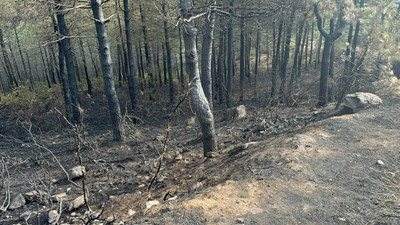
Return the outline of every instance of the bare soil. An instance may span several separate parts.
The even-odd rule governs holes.
[[[384,103],[381,107],[367,109],[359,113],[319,120],[331,108],[317,109],[304,104],[294,108],[266,108],[258,101],[244,102],[248,110],[246,118],[235,120],[227,115],[223,107],[216,105],[215,112],[220,154],[217,158],[206,159],[202,157],[199,126],[190,122],[192,115],[188,101],[179,110],[173,121],[171,132],[161,170],[149,193],[148,186],[155,173],[166,131],[167,121],[173,105],[155,103],[149,100],[146,106],[139,110],[139,123],[133,126],[128,123],[126,128],[130,135],[124,143],[116,143],[111,140],[105,109],[101,108],[102,95],[97,99],[83,99],[84,103],[93,106],[92,112],[88,110],[86,120],[87,124],[81,133],[83,141],[81,155],[87,171],[85,182],[90,194],[89,203],[91,210],[102,214],[93,224],[213,224],[317,224],[400,224],[400,98],[384,97]],[[3,203],[8,179],[12,196],[34,190],[42,190],[50,195],[67,192],[68,199],[63,202],[60,223],[69,224],[83,224],[88,220],[84,213],[89,210],[84,206],[76,210],[68,211],[69,202],[82,194],[82,189],[69,182],[56,160],[67,170],[77,165],[75,133],[49,107],[48,112],[50,120],[42,120],[56,128],[47,131],[34,124],[31,134],[8,115],[7,107],[0,107],[0,135],[0,156],[4,159],[0,202]],[[21,214],[27,211],[40,212],[27,220],[29,224],[46,224],[48,211],[59,207],[59,203],[49,201],[45,198],[29,202],[22,208],[1,212],[0,224],[24,224]],[[147,209],[145,204],[150,200],[158,200],[160,204]],[[5,176],[4,165],[9,169],[10,179]],[[79,187],[82,179],[75,181]]]

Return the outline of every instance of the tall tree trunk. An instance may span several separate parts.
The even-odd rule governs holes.
[[[123,0],[124,6],[124,14],[125,28],[126,36],[127,48],[128,58],[129,68],[129,72],[127,75],[129,93],[131,101],[131,104],[132,110],[136,110],[137,99],[137,95],[136,74],[136,70],[134,61],[134,57],[132,40],[131,33],[130,20],[130,16],[128,0]]]
[[[122,116],[121,115],[120,108],[117,95],[115,88],[112,71],[112,61],[110,53],[110,49],[107,36],[105,24],[106,22],[104,18],[101,4],[101,0],[91,0],[91,6],[95,22],[97,37],[99,45],[99,52],[104,82],[105,91],[108,101],[109,110],[113,129],[113,136],[114,140],[119,141],[123,140],[123,129],[121,125]]]
[[[25,79],[28,79],[26,64],[22,53],[22,49],[20,43],[19,37],[16,29],[16,26],[14,26],[13,29],[14,29],[14,33],[16,38],[17,45],[19,52],[22,64],[23,64],[24,76]]]
[[[120,0],[116,0],[115,2],[115,6],[117,11],[117,18],[119,33],[119,39],[122,50],[123,56],[122,54],[122,59],[121,63],[123,67],[122,68],[122,80],[126,80],[126,78],[130,72],[129,69],[129,62],[128,55],[126,47],[126,40],[124,34],[120,16],[119,12],[121,8],[120,4]],[[126,29],[125,32],[126,34]]]
[[[278,32],[278,37],[277,37],[275,53],[273,63],[272,79],[271,96],[272,99],[275,99],[277,94],[278,84],[278,65],[280,65],[280,58],[279,60],[280,55],[281,41],[282,37],[283,23],[281,20],[279,25]]]
[[[219,34],[219,49],[217,67],[217,86],[219,103],[222,104],[223,102],[223,97],[224,91],[223,87],[224,71],[225,54],[224,53],[224,32],[221,24],[221,30]]]
[[[141,90],[144,91],[145,81],[145,76],[143,57],[141,43],[139,39],[138,55],[139,53],[139,66],[141,73],[140,75],[141,79]]]
[[[335,53],[334,48],[335,50],[335,45],[333,42],[331,48],[330,52],[329,67],[329,77],[333,78],[334,74],[334,59]],[[330,33],[334,33],[333,32],[335,28],[335,24],[333,18],[330,21]]]
[[[82,39],[79,38],[80,52],[81,52],[83,67],[84,65],[85,78],[86,76],[87,89],[90,96],[94,95],[93,94],[92,89],[93,88],[91,80],[89,76],[89,74],[87,64],[84,48]]]
[[[86,42],[88,43],[86,43],[88,47],[89,53],[91,60],[92,63],[94,68],[95,75],[96,79],[99,75],[98,72],[99,74],[98,70],[97,63],[93,55],[93,54],[92,50],[88,41]]]
[[[50,87],[51,89],[51,85],[49,77],[48,70],[45,60],[44,53],[43,55],[43,50],[39,41],[39,40],[38,38],[37,42],[41,58],[42,64],[42,71],[44,71],[44,77],[47,83],[49,89]]]
[[[181,28],[180,25],[178,29],[179,31],[179,47],[180,51],[179,55],[180,61],[180,76],[181,86],[184,87],[184,83],[185,83],[184,79],[183,56],[183,48],[182,39]]]
[[[162,43],[162,48],[163,64],[163,68],[164,86],[167,82],[167,65],[166,52],[164,43],[163,45]]]
[[[291,11],[289,25],[288,23],[286,33],[285,48],[285,52],[283,60],[282,58],[281,74],[280,78],[281,78],[280,90],[279,91],[280,98],[284,97],[284,95],[286,87],[286,79],[287,65],[289,60],[290,54],[290,47],[292,31],[292,27],[294,22],[296,9],[293,5],[293,7]]]
[[[169,91],[170,103],[173,103],[174,101],[174,86],[173,79],[172,66],[171,51],[169,37],[167,19],[167,13],[165,7],[167,2],[163,1],[162,7],[162,11],[164,16],[163,26],[164,24],[164,38],[166,51],[167,57],[167,63],[169,86]]]
[[[148,74],[149,78],[149,84],[151,88],[153,85],[154,79],[153,75],[152,60],[150,48],[148,40],[148,36],[147,32],[148,32],[145,20],[145,17],[143,9],[141,3],[139,3],[139,8],[142,24],[142,28],[144,44],[145,53],[146,61],[146,70]]]
[[[240,89],[240,101],[243,101],[243,95],[244,93],[243,86],[245,75],[245,29],[244,18],[241,18],[240,23],[240,79],[239,85]]]
[[[46,61],[46,62],[48,66],[49,75],[53,84],[56,84],[56,74],[54,70],[54,65],[52,60],[50,59],[49,54],[49,48],[45,48],[44,50]]]
[[[233,48],[233,20],[231,15],[228,21],[228,34],[227,43],[228,47],[227,52],[227,71],[228,69],[227,78],[227,92],[226,103],[228,108],[234,107],[233,106],[232,92],[234,67]],[[229,13],[234,14],[233,8],[234,6],[234,0],[229,0],[230,2],[230,6]]]
[[[260,45],[261,37],[261,33],[260,29],[261,29],[259,25],[257,25],[256,43],[256,57],[254,71],[254,76],[257,77],[259,68],[260,58]]]
[[[320,86],[318,106],[323,106],[327,104],[328,100],[328,82],[329,64],[330,52],[333,42],[341,36],[346,23],[343,19],[343,9],[341,9],[339,17],[339,24],[338,28],[329,33],[322,27],[322,19],[319,13],[318,4],[314,4],[314,14],[316,15],[318,23],[318,28],[320,32],[325,39],[324,52],[323,50],[322,60],[321,71]]]
[[[308,23],[306,29],[306,38],[305,51],[304,60],[305,58],[304,66],[304,70],[307,71],[308,69],[308,57],[309,41],[309,31],[310,27]]]
[[[195,26],[193,21],[184,24],[185,28],[183,34],[185,47],[185,51],[187,72],[189,75],[191,83],[190,84],[190,90],[193,106],[200,124],[203,136],[203,148],[204,156],[208,157],[212,155],[210,153],[217,151],[216,137],[214,125],[214,118],[203,90],[201,84],[200,80],[200,76],[198,64],[198,57],[196,45],[196,40],[197,30]],[[181,8],[182,18],[186,19],[190,18],[193,5],[191,0],[181,0]]]
[[[80,124],[80,108],[78,90],[75,76],[73,58],[70,48],[70,38],[64,38],[61,42],[62,49],[64,53],[67,71],[69,88],[70,90],[72,108],[73,118],[72,122],[76,124]],[[56,12],[58,23],[59,32],[62,37],[69,37],[69,32],[65,22],[63,11],[63,7],[60,0],[55,0],[56,8]]]
[[[315,22],[313,21],[311,28],[311,39],[310,48],[309,61],[310,66],[312,63],[313,50],[314,40],[314,32]]]
[[[305,47],[306,40],[308,29],[307,30],[308,25],[306,22],[306,27],[304,31],[304,34],[301,47],[300,53],[298,59],[297,77],[300,77],[301,75],[301,70],[303,59],[303,54]]]
[[[213,35],[215,23],[215,12],[210,12],[209,15],[205,16],[205,20],[203,34],[202,52],[201,63],[201,81],[204,92],[207,100],[208,100],[211,111],[213,108],[213,100],[212,85],[213,87],[212,80],[212,64],[211,66],[212,59],[213,39]],[[216,2],[212,0],[208,0],[208,6]]]
[[[63,49],[60,42],[56,42],[58,43],[59,55],[58,54],[59,63],[59,69],[60,73],[61,81],[64,97],[65,108],[66,114],[66,119],[67,117],[70,121],[72,115],[71,112],[72,108],[71,107],[71,99],[70,90],[68,87],[68,79],[65,74],[65,58],[64,54]]]
[[[19,84],[14,74],[6,48],[3,36],[3,32],[1,28],[0,29],[0,44],[3,56],[6,72],[8,76],[9,80],[9,81],[11,84],[14,83],[16,87],[19,87]]]

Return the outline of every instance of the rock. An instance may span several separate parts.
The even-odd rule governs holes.
[[[246,107],[244,105],[240,105],[236,107],[235,112],[235,118],[238,119],[243,118],[247,116]]]
[[[297,134],[293,137],[292,141],[294,145],[298,148],[301,146],[311,146],[311,144],[315,142],[315,139],[312,137],[308,135],[302,134]]]
[[[151,200],[147,202],[146,203],[146,208],[149,209],[154,206],[157,205],[159,205],[161,203],[157,200]]]
[[[377,160],[376,164],[382,166],[384,165],[384,162],[381,160]]]
[[[167,153],[166,152],[163,156],[163,159],[168,160],[172,160],[173,158],[173,156],[171,154]]]
[[[19,194],[13,198],[8,209],[12,210],[23,207],[25,205],[26,201],[22,194],[21,193]]]
[[[144,188],[146,185],[145,184],[141,184],[137,187],[140,188]]]
[[[241,145],[241,149],[244,150],[248,149],[249,147],[254,145],[258,143],[259,142],[249,142]]]
[[[130,216],[134,216],[132,215],[136,214],[136,211],[132,210],[133,209],[129,209],[128,214]]]
[[[76,212],[72,212],[70,215],[72,216],[70,217],[74,217],[78,214]]]
[[[202,182],[197,182],[193,184],[192,184],[189,189],[189,193],[192,193],[196,191],[201,190],[203,189],[203,185]]]
[[[67,198],[67,194],[64,192],[62,193],[51,196],[51,200],[54,202],[59,202],[61,200],[66,200]]]
[[[350,113],[355,113],[367,107],[374,105],[379,105],[383,103],[381,98],[375,94],[362,92],[359,92],[351,94],[346,95],[346,96],[342,104],[343,108],[349,109]]]
[[[46,192],[39,190],[36,190],[28,192],[24,194],[23,193],[24,198],[29,202],[35,201],[40,202],[47,202],[48,194]]]
[[[58,212],[55,210],[51,210],[50,212],[49,210],[48,217],[48,223],[51,224],[56,224],[58,220]]]
[[[219,156],[219,153],[217,152],[207,152],[206,157],[209,158],[215,158]]]
[[[80,166],[76,166],[70,169],[71,175],[71,179],[77,179],[83,176],[84,173],[86,173],[85,168],[86,167]]]
[[[183,158],[182,154],[180,154],[174,159],[177,161],[179,161],[183,159]]]
[[[244,224],[245,223],[245,219],[243,218],[237,218],[236,222],[240,224]]]
[[[186,128],[191,128],[194,124],[195,126],[196,121],[196,117],[192,116],[194,117],[192,117],[186,121]]]
[[[85,204],[84,196],[82,195],[80,196],[71,202],[69,207],[69,211],[80,208],[82,206]]]

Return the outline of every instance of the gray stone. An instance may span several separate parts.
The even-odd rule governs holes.
[[[246,117],[247,115],[246,107],[244,105],[240,105],[236,107],[235,112],[235,118],[238,119]]]
[[[236,222],[240,224],[244,224],[245,223],[245,219],[243,218],[237,218]]]
[[[51,200],[54,202],[59,202],[61,200],[66,200],[67,198],[67,194],[64,192],[62,193],[51,196]]]
[[[59,216],[57,211],[55,210],[51,210],[50,212],[49,210],[48,217],[48,223],[54,225],[52,224],[56,224],[58,220],[58,216]]]
[[[22,194],[21,193],[19,194],[13,198],[10,204],[9,209],[12,210],[23,207],[25,205],[26,201]]]
[[[80,208],[82,206],[85,204],[84,196],[82,195],[80,196],[71,202],[69,207],[69,211]]]
[[[192,184],[189,189],[189,193],[192,193],[196,191],[201,190],[203,189],[203,185],[202,182],[197,182],[193,184]]]
[[[84,173],[86,173],[85,168],[86,167],[80,166],[76,166],[70,169],[71,175],[71,179],[77,179],[83,176]]]
[[[28,220],[36,215],[36,212],[31,211],[27,211],[23,213],[19,216],[21,220],[25,221],[29,221]]]
[[[362,92],[356,92],[358,93],[347,94],[343,102],[342,106],[352,111],[352,113],[356,113],[362,109],[375,105],[379,105],[383,103],[381,98],[375,94]]]
[[[149,209],[156,205],[158,205],[161,203],[157,200],[151,200],[147,202],[146,203],[146,208]]]
[[[377,160],[376,164],[382,166],[384,165],[384,162],[381,160]]]
[[[48,194],[46,192],[39,190],[34,190],[23,194],[24,198],[29,202],[35,201],[40,202],[47,202],[48,198]]]

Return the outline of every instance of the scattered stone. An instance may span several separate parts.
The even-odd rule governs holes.
[[[175,196],[168,198],[167,201],[171,201],[179,199],[178,198],[178,197],[176,194]]]
[[[39,190],[36,190],[28,192],[24,194],[23,193],[24,198],[29,202],[35,201],[39,202],[43,202],[48,200],[47,199],[48,196],[46,192]]]
[[[164,181],[165,177],[166,176],[161,176],[163,175],[157,177],[157,182],[161,182]]]
[[[219,153],[217,152],[208,152],[206,156],[208,158],[215,158],[219,156]]]
[[[49,210],[48,217],[48,223],[54,225],[52,224],[56,224],[58,220],[58,212],[55,210],[51,210],[50,212]]]
[[[85,168],[84,166],[76,166],[70,169],[71,175],[71,179],[77,179],[83,176],[84,173],[86,173]]]
[[[245,219],[243,218],[237,218],[236,222],[240,224],[244,224],[245,223]]]
[[[163,159],[168,160],[172,160],[173,158],[173,156],[171,154],[167,153],[166,152],[163,156]]]
[[[72,188],[68,187],[66,191],[67,194],[71,194],[72,190]]]
[[[25,205],[26,201],[22,194],[21,193],[19,194],[13,198],[9,207],[7,208],[11,210],[12,210],[23,207]]]
[[[134,216],[132,215],[136,214],[136,211],[132,210],[133,209],[129,209],[128,214],[130,216]]]
[[[359,92],[351,94],[346,95],[346,96],[342,104],[343,108],[349,109],[350,113],[355,113],[367,107],[374,105],[379,105],[383,103],[381,98],[375,94],[362,92]]]
[[[344,218],[339,217],[338,220],[342,222],[346,222],[346,219]]]
[[[82,195],[80,196],[71,202],[69,207],[69,211],[80,208],[82,206],[85,204],[84,196]]]
[[[243,118],[247,116],[246,107],[244,105],[240,105],[236,107],[235,112],[235,118],[238,119]]]
[[[202,182],[197,182],[193,184],[192,184],[189,189],[189,193],[194,193],[192,192],[198,191],[203,189],[203,185]]]
[[[72,212],[71,215],[71,217],[74,217],[78,214],[76,212]]]
[[[382,166],[384,165],[384,162],[381,160],[377,160],[376,164]]]
[[[147,202],[146,203],[146,208],[149,209],[156,205],[158,205],[161,203],[157,200],[151,200]]]
[[[293,138],[293,140],[292,141],[296,148],[300,148],[298,147],[303,146],[312,147],[312,145],[311,144],[315,142],[315,139],[312,137],[308,135],[302,134],[296,134]]]
[[[54,202],[60,202],[60,200],[66,200],[67,198],[67,194],[64,192],[62,193],[51,196],[51,200]]]
[[[186,128],[191,128],[194,124],[195,126],[196,118],[197,117],[192,116],[194,117],[192,117],[186,121]]]
[[[143,188],[147,185],[144,184],[141,184],[137,187],[142,188]]]
[[[178,161],[179,161],[183,159],[183,158],[182,154],[180,154],[175,158],[177,162]]]
[[[249,142],[241,145],[241,149],[244,150],[248,149],[249,147],[254,145],[258,143],[256,142]]]

